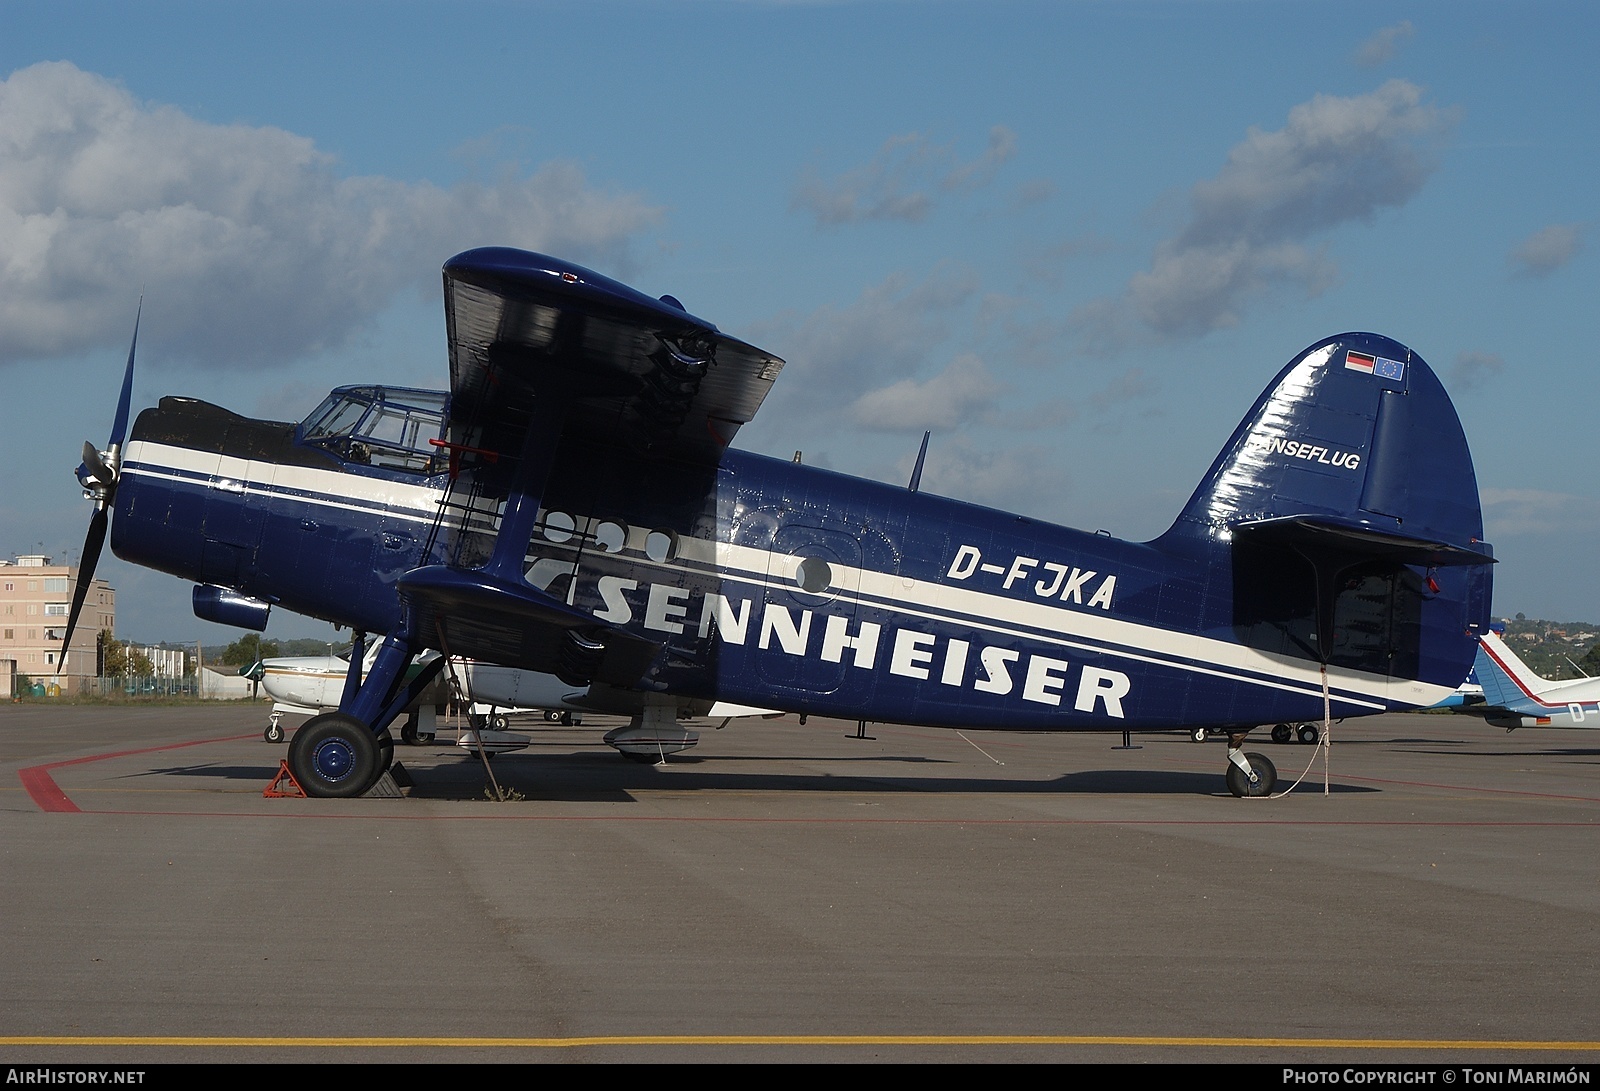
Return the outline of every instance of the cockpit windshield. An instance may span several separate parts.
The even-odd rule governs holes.
[[[438,450],[428,442],[442,437],[449,395],[444,392],[380,386],[354,386],[335,389],[299,426],[299,442],[327,450],[348,461],[419,474],[433,473],[438,469]]]

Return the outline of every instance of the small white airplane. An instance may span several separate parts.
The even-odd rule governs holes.
[[[274,702],[264,734],[265,740],[272,743],[282,742],[286,736],[280,720],[284,714],[317,715],[339,705],[350,669],[350,656],[348,652],[341,655],[280,657],[263,659],[242,671],[242,675],[256,681]],[[432,740],[435,706],[449,700],[442,676],[426,688],[405,710],[407,718],[401,734],[404,742],[411,744]],[[378,651],[375,646],[368,649],[361,666],[363,674],[370,669]],[[411,669],[415,673],[438,655],[431,652],[419,657]],[[424,716],[427,730],[420,730]]]
[[[435,739],[438,708],[449,700],[450,676],[472,704],[468,731],[462,732],[458,744],[471,750],[481,746],[494,754],[524,749],[532,743],[529,736],[507,732],[509,713],[542,713],[547,720],[572,725],[583,712],[597,710],[587,687],[569,685],[552,675],[456,658],[407,708],[400,740],[410,745],[426,745]],[[283,714],[317,715],[339,707],[349,672],[349,653],[337,656],[279,657],[263,660],[248,672],[274,701],[264,738],[270,743],[282,742],[287,735],[280,722]],[[657,724],[647,729],[624,727],[608,732],[603,741],[631,759],[655,761],[697,745],[699,732],[674,724]],[[717,701],[704,711],[705,717],[719,719],[779,715],[768,710]],[[418,673],[439,655],[431,650],[417,657],[410,670]],[[369,670],[380,646],[374,643],[363,658],[362,674]]]
[[[1489,723],[1511,730],[1519,727],[1600,728],[1600,678],[1551,681],[1536,675],[1510,648],[1496,631],[1488,631],[1481,635],[1473,673],[1482,687],[1484,704],[1466,707],[1462,711],[1485,717]]]

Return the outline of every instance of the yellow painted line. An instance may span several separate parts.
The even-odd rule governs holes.
[[[0,1036],[0,1046],[299,1047],[338,1048],[398,1048],[403,1047],[545,1049],[629,1046],[947,1046],[958,1045],[1085,1046],[1104,1045],[1141,1047],[1160,1046],[1289,1049],[1321,1048],[1350,1049],[1600,1051],[1600,1041],[1288,1038],[1044,1035],[632,1035],[556,1037],[310,1037],[44,1036]]]

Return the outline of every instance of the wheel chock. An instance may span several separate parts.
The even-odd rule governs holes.
[[[263,792],[265,798],[308,798],[307,794],[295,779],[289,768],[287,760],[280,760],[280,767],[278,772]]]
[[[401,798],[402,794],[400,789],[390,771],[386,771],[365,791],[361,794],[363,798]]]

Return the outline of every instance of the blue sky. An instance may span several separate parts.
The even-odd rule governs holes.
[[[1403,340],[1432,364],[1452,391],[1472,444],[1497,566],[1496,612],[1600,620],[1600,586],[1591,567],[1600,500],[1591,440],[1600,411],[1596,248],[1600,9],[1583,3],[730,3],[8,3],[0,7],[0,451],[0,551],[76,555],[89,514],[70,476],[84,438],[105,442],[136,300],[146,295],[135,405],[183,392],[253,415],[298,419],[333,385],[361,380],[442,387],[446,380],[438,268],[453,252],[490,243],[548,251],[661,294],[790,362],[740,446],[873,477],[904,479],[924,427],[935,431],[923,488],[1137,540],[1163,531],[1256,394],[1291,355],[1327,334],[1365,328]],[[106,558],[103,571],[119,589],[121,635],[145,639],[233,638],[189,616],[187,585]],[[326,626],[275,616],[268,635],[321,635]]]

